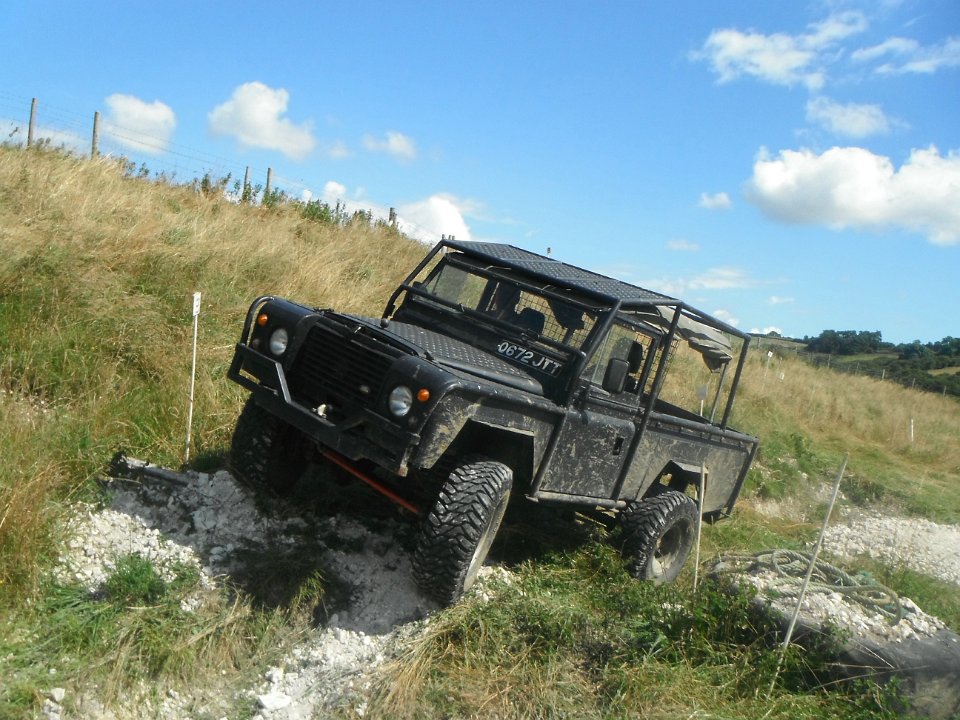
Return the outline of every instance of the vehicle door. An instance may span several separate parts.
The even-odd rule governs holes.
[[[650,372],[657,343],[656,336],[643,332],[641,328],[623,317],[617,319],[600,347],[589,360],[581,378],[579,390],[561,426],[554,451],[546,467],[542,469],[539,486],[540,491],[595,498],[610,498],[613,494],[634,438],[640,427],[638,416],[643,388]],[[627,362],[629,371],[624,388],[619,392],[604,389],[604,379],[613,358]]]

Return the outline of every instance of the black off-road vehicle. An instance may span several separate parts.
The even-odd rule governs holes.
[[[507,245],[446,240],[434,247],[389,300],[380,320],[309,307],[274,297],[259,297],[250,307],[228,376],[252,392],[237,423],[230,452],[233,469],[249,481],[281,492],[290,488],[310,463],[326,457],[421,518],[421,529],[413,563],[415,580],[440,603],[453,603],[476,579],[511,499],[563,506],[616,524],[629,571],[637,578],[668,582],[676,577],[692,545],[698,511],[709,521],[730,513],[757,448],[757,440],[727,426],[749,343],[745,334],[675,299]],[[673,359],[691,348],[701,353],[708,382],[696,388],[700,412],[666,401],[672,384],[692,398],[696,366]],[[680,384],[671,377],[682,369],[685,374]]]

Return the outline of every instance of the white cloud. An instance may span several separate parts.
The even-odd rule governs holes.
[[[69,152],[76,154],[86,154],[90,152],[91,144],[91,137],[83,138],[76,133],[38,126],[34,129],[34,143],[47,142],[51,147],[62,148]],[[4,118],[0,118],[0,141],[16,146],[25,146],[28,138],[28,127],[27,123]]]
[[[405,135],[391,130],[382,139],[367,135],[363,137],[363,146],[371,152],[380,152],[385,153],[401,160],[414,160],[417,156],[417,146],[415,142]]]
[[[329,203],[345,199],[347,192],[347,188],[342,184],[335,181],[329,181],[325,183],[323,191],[323,197],[324,201]]]
[[[163,153],[167,148],[176,125],[176,117],[174,111],[165,103],[158,101],[148,103],[134,96],[121,94],[111,94],[105,101],[108,109],[104,121],[103,130],[105,134],[118,143],[146,154],[157,155]]]
[[[880,105],[858,104],[853,103],[841,104],[826,97],[821,96],[809,100],[806,106],[806,116],[808,121],[818,124],[832,133],[857,138],[862,138],[871,135],[889,132],[891,124]]]
[[[284,89],[273,89],[260,82],[250,82],[236,87],[230,100],[216,107],[208,116],[209,127],[214,134],[233,136],[245,147],[275,150],[294,160],[303,160],[314,148],[316,143],[309,123],[296,124],[285,117],[289,101],[289,93]]]
[[[477,203],[447,194],[438,193],[424,199],[401,205],[396,207],[398,229],[408,236],[427,243],[436,243],[443,236],[454,236],[459,240],[471,240],[471,231],[464,217],[471,213],[471,208],[480,207]],[[371,202],[365,198],[363,190],[359,189],[350,192],[346,186],[339,182],[331,180],[326,182],[318,199],[330,205],[340,203],[347,213],[351,214],[357,211],[369,211],[374,219],[386,221],[389,217],[389,208]]]
[[[851,54],[851,59],[857,62],[869,62],[889,54],[896,55],[909,55],[915,52],[919,48],[919,43],[912,39],[897,37],[886,39],[883,43],[867,48],[858,49]]]
[[[746,272],[738,268],[728,266],[712,268],[695,277],[679,279],[662,278],[643,281],[640,285],[662,293],[676,297],[682,297],[694,291],[711,290],[727,290],[747,288],[757,286],[757,282],[749,277]]]
[[[738,268],[730,267],[717,267],[709,270],[691,281],[690,288],[694,290],[701,289],[712,290],[741,288],[748,287],[754,284],[748,277],[744,271]]]
[[[707,60],[722,84],[745,76],[750,76],[772,84],[787,86],[802,85],[812,90],[819,90],[825,83],[825,67],[832,59],[830,55],[841,40],[863,31],[867,25],[865,17],[860,12],[843,12],[829,17],[821,22],[810,25],[807,33],[795,35],[776,33],[767,35],[753,31],[745,32],[731,28],[712,31],[701,49],[690,57],[695,60]]]
[[[691,252],[699,251],[700,247],[698,244],[682,239],[675,239],[667,242],[667,248],[672,251]]]
[[[414,160],[417,156],[417,149],[413,140],[401,133],[394,131],[388,131],[382,140],[369,135],[364,137],[363,144],[366,149],[372,152],[383,152],[402,160]]]
[[[934,244],[949,245],[960,243],[960,155],[953,151],[942,156],[935,147],[912,151],[908,160],[897,170],[890,159],[858,147],[834,147],[819,155],[807,149],[781,151],[777,157],[771,157],[763,150],[755,163],[753,175],[747,186],[747,197],[769,216],[788,223],[805,224],[823,224],[835,229],[852,228],[874,230],[900,228],[925,234]]]
[[[728,209],[732,206],[732,202],[729,196],[725,191],[712,194],[706,193],[701,193],[698,203],[699,207],[712,210],[717,209]]]
[[[778,335],[783,336],[783,332],[780,327],[774,326],[767,326],[762,329],[752,328],[749,332],[750,334],[759,335],[768,335],[771,333],[775,333]]]
[[[795,300],[793,297],[771,296],[768,300],[769,305],[776,305],[789,304],[795,302]]]
[[[713,316],[730,325],[736,327],[739,323],[739,319],[732,315],[729,311],[722,309],[713,310]]]
[[[911,38],[893,37],[877,45],[855,51],[851,56],[853,60],[861,62],[870,62],[886,57],[892,58],[887,62],[880,65],[874,71],[880,74],[931,74],[941,69],[960,66],[960,37],[951,37],[938,45],[924,46]]]
[[[326,154],[332,159],[344,159],[350,157],[351,154],[349,149],[343,141],[336,141],[328,148]]]
[[[469,240],[471,236],[470,228],[464,217],[466,204],[451,195],[435,194],[423,200],[399,206],[397,210],[398,216],[398,225],[401,231],[410,236],[425,242],[435,242],[441,239],[441,235],[454,236],[459,240]]]

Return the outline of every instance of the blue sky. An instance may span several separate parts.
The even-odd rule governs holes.
[[[406,231],[427,241],[446,236],[507,242],[673,295],[748,331],[776,330],[793,338],[835,330],[880,330],[888,342],[934,341],[960,331],[960,3],[946,1],[678,2],[428,2],[251,3],[233,2],[16,3],[0,12],[0,139],[22,141],[31,98],[38,98],[38,134],[83,151],[89,148],[93,112],[103,115],[102,148],[186,181],[207,171],[239,178],[247,166],[261,185],[269,166],[276,186],[296,197],[340,201],[383,217],[394,206]]]

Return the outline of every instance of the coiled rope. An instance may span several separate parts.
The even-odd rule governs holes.
[[[838,593],[848,600],[882,616],[893,626],[903,618],[904,612],[898,596],[894,591],[879,583],[864,572],[852,576],[840,568],[818,559],[814,566],[807,592]],[[811,561],[811,555],[791,550],[776,549],[750,554],[728,554],[721,557],[712,570],[717,574],[725,573],[740,574],[768,570],[778,575],[771,588],[781,597],[795,597],[799,594],[803,580]]]

